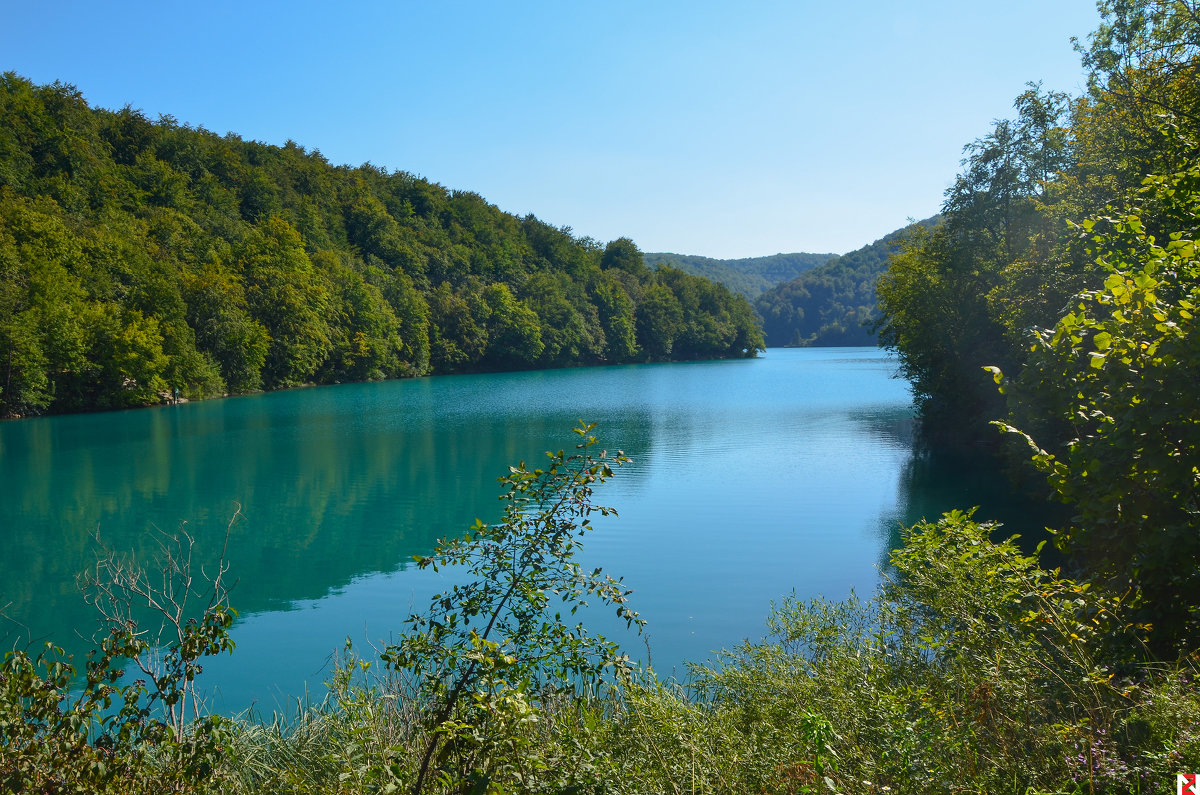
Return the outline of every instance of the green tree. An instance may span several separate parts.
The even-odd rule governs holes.
[[[605,274],[597,278],[593,291],[594,301],[598,312],[606,343],[605,358],[611,362],[625,362],[634,359],[638,353],[634,307],[633,303],[625,289],[617,278]]]
[[[473,366],[481,360],[487,347],[487,332],[478,316],[483,308],[482,302],[466,300],[463,296],[456,294],[448,283],[444,282],[428,294],[428,303],[430,327],[430,362],[435,372],[444,373],[458,372]]]
[[[900,247],[876,285],[880,314],[877,326],[880,343],[897,351],[904,374],[910,379],[922,419],[923,437],[937,447],[963,453],[996,444],[986,424],[1004,409],[980,368],[989,364],[1015,369],[1026,356],[1026,343],[1010,324],[1050,316],[1056,292],[1024,294],[1021,287],[1046,282],[1059,263],[1046,255],[1057,246],[1062,217],[1047,210],[1048,202],[1061,200],[1048,181],[1052,169],[1065,167],[1072,157],[1063,126],[1066,97],[1044,93],[1035,85],[1017,99],[1018,119],[997,121],[990,133],[968,146],[963,171],[947,193],[942,224],[932,230],[914,232]]]
[[[312,379],[331,350],[327,320],[328,290],[315,270],[299,236],[293,227],[281,218],[273,217],[251,231],[244,243],[237,262],[244,281],[246,298],[252,316],[268,330],[270,341],[263,370],[264,382],[268,387],[291,386]]]
[[[539,318],[541,339],[544,345],[541,364],[548,366],[559,366],[571,362],[588,361],[599,354],[602,343],[599,339],[599,318],[592,326],[569,296],[569,288],[574,286],[564,274],[553,274],[544,272],[536,274],[528,280],[524,288],[524,299]]]
[[[538,316],[528,305],[516,299],[505,283],[495,283],[483,288],[483,299],[489,311],[486,325],[488,337],[487,360],[500,367],[531,367],[541,356],[544,350]]]
[[[262,371],[266,361],[270,342],[270,335],[265,327],[251,317],[241,278],[216,262],[207,262],[198,272],[183,274],[183,287],[187,308],[187,321],[196,331],[197,346],[215,361],[229,390],[234,393],[250,392],[262,388]]]
[[[1109,159],[1109,164],[1131,166],[1135,180],[1147,173],[1166,173],[1200,153],[1200,85],[1196,79],[1200,65],[1200,15],[1194,0],[1100,0],[1101,23],[1085,44],[1077,44],[1089,73],[1089,89],[1098,110],[1116,120],[1123,140],[1108,140],[1107,147],[1119,157]],[[1164,130],[1163,119],[1170,119],[1182,136]]]
[[[1036,441],[1011,423],[1002,426],[1025,437],[1059,498],[1077,510],[1071,527],[1059,536],[1064,548],[1085,558],[1099,573],[1141,593],[1141,615],[1156,624],[1158,648],[1194,648],[1200,638],[1200,542],[1195,526],[1200,506],[1200,399],[1194,385],[1200,381],[1200,338],[1194,316],[1200,306],[1200,165],[1184,172],[1148,179],[1135,210],[1111,218],[1085,222],[1082,227],[1092,239],[1094,257],[1107,274],[1102,287],[1083,292],[1053,328],[1039,332],[1028,366],[1009,388],[1015,405],[1014,418],[1045,411],[1066,429],[1065,440]],[[1152,215],[1174,229],[1158,238],[1149,232],[1143,218]],[[998,383],[1003,381],[1000,368],[991,368]]]
[[[943,448],[970,448],[986,434],[985,420],[1000,415],[1004,406],[979,368],[998,361],[1008,362],[1002,327],[989,316],[986,297],[994,282],[967,268],[948,228],[917,229],[893,256],[887,273],[879,279],[877,287],[881,312],[879,342],[899,352],[901,371],[908,379],[920,410],[925,440]]]
[[[386,664],[413,677],[431,730],[412,792],[419,794],[434,772],[471,791],[490,791],[498,768],[512,762],[495,753],[493,733],[507,721],[527,716],[540,694],[589,688],[631,667],[616,643],[567,619],[591,600],[616,609],[618,617],[640,630],[644,622],[626,604],[630,591],[598,569],[586,571],[574,559],[594,514],[615,515],[615,510],[592,503],[593,487],[613,476],[613,468],[629,461],[623,454],[594,453],[593,425],[582,424],[574,431],[582,437],[574,453],[548,453],[545,468],[527,469],[523,462],[502,479],[505,510],[502,521],[488,525],[478,520],[463,537],[442,540],[431,556],[415,556],[420,569],[463,568],[473,579],[433,598],[428,612],[409,617],[410,630],[381,655]]]
[[[333,322],[329,324],[332,350],[326,362],[327,380],[378,380],[398,375],[400,371],[399,348],[399,321],[378,287],[368,282],[359,272],[330,252],[318,252],[313,257],[315,267],[324,274],[331,284],[330,302]]]
[[[88,303],[84,287],[70,269],[84,257],[79,241],[62,220],[60,208],[51,200],[27,201],[0,188],[0,268],[7,272],[0,292],[0,333],[3,337],[6,392],[2,397],[6,413],[29,414],[62,404],[77,406],[84,397],[79,393],[90,365],[88,358]]]
[[[368,278],[379,287],[385,299],[392,308],[398,322],[399,354],[402,374],[412,376],[424,375],[429,371],[431,361],[430,324],[430,305],[426,298],[415,286],[408,274],[401,270],[386,271],[368,268]]]
[[[52,397],[50,390],[51,384],[47,371],[48,362],[42,348],[42,331],[32,304],[38,296],[31,290],[29,273],[20,267],[18,256],[11,238],[4,229],[0,227],[0,416],[19,416],[40,411],[50,404]]]
[[[625,272],[644,282],[652,274],[645,264],[643,254],[632,240],[626,237],[622,237],[607,244],[601,259],[601,268],[606,269],[617,269]]]
[[[646,290],[636,309],[637,344],[651,360],[666,359],[671,355],[676,338],[684,328],[684,313],[679,301],[669,288],[660,284],[655,284]]]
[[[100,408],[124,408],[160,402],[160,396],[171,390],[164,377],[169,361],[163,350],[159,323],[156,319],[143,316],[137,309],[122,309],[114,303],[91,306],[86,322],[89,332],[89,358],[95,365],[89,380],[94,390],[90,402]]]

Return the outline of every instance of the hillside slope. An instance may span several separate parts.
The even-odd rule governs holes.
[[[319,153],[296,145],[272,146],[160,119],[154,122],[128,106],[118,111],[94,109],[69,85],[37,86],[11,72],[0,76],[0,416],[146,405],[176,394],[199,397],[297,385],[455,372],[656,360],[753,356],[763,342],[748,301],[721,285],[668,268],[652,273],[633,241],[622,238],[603,246],[536,219],[507,214],[472,192],[451,190],[404,172],[332,165]]]
[[[796,253],[759,257],[723,260],[700,256],[669,253],[646,253],[645,257],[647,264],[653,267],[666,264],[691,274],[703,277],[722,284],[752,301],[764,292],[781,283],[795,278],[806,271],[824,264],[837,255],[831,254]]]
[[[931,218],[895,231],[864,247],[831,260],[761,294],[753,303],[762,320],[767,344],[773,346],[838,346],[875,345],[875,339],[869,327],[877,314],[875,285],[879,277],[887,268],[890,254],[914,227],[936,223],[937,218]]]

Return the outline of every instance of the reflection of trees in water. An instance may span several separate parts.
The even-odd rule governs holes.
[[[77,591],[74,577],[94,561],[91,534],[98,529],[107,545],[148,561],[156,549],[152,526],[170,534],[185,520],[199,554],[218,555],[227,522],[239,503],[245,516],[229,542],[234,606],[243,613],[280,608],[294,601],[320,598],[364,575],[403,568],[413,555],[429,553],[438,537],[463,532],[477,515],[486,521],[499,516],[496,479],[518,460],[535,461],[545,450],[573,444],[576,415],[478,414],[443,423],[445,389],[405,382],[402,418],[375,416],[354,406],[355,390],[394,386],[380,385],[284,393],[161,410],[54,418],[6,426],[0,457],[0,482],[8,483],[0,516],[5,554],[0,563],[0,606],[12,602],[6,613],[21,623],[0,623],[0,639],[21,644],[53,631],[55,641],[84,651],[84,643],[62,635],[65,626],[89,635],[96,619]],[[603,438],[621,436],[647,443],[651,435],[642,416],[606,419]]]
[[[907,406],[899,407],[892,407],[862,410],[849,415],[853,421],[866,428],[869,433],[883,444],[898,449],[911,450],[916,422],[911,409]]]
[[[904,464],[899,476],[897,508],[882,515],[878,523],[881,539],[885,541],[880,567],[888,566],[888,551],[901,544],[900,529],[924,520],[934,521],[947,511],[977,506],[976,519],[1003,523],[999,536],[1021,535],[1021,547],[1031,551],[1047,536],[1043,528],[1061,526],[1068,517],[1063,507],[1014,488],[1004,473],[996,466],[988,462],[954,456],[938,456],[926,453],[914,455]]]

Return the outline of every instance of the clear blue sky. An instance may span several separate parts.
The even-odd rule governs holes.
[[[797,251],[849,251],[938,209],[968,142],[987,133],[992,120],[1010,115],[1012,101],[1028,81],[1079,94],[1085,79],[1069,38],[1085,38],[1099,22],[1093,0],[891,0],[776,1],[612,0],[593,2],[382,0],[367,2],[41,2],[0,0],[0,67],[42,84],[58,80],[76,85],[94,107],[131,106],[211,130],[282,145],[289,138],[339,164],[371,163],[420,175],[447,187],[475,191],[508,212],[530,214],[604,242],[626,234],[643,249],[733,258]]]

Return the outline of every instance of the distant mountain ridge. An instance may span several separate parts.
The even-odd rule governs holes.
[[[887,270],[891,255],[915,227],[935,225],[941,221],[939,215],[899,229],[866,246],[830,260],[764,292],[754,299],[754,308],[762,319],[767,345],[775,347],[842,346],[875,345],[877,340],[869,325],[878,314],[875,286],[880,275]]]
[[[719,259],[701,256],[659,252],[644,254],[644,262],[652,269],[660,265],[669,265],[689,273],[723,284],[731,290],[744,296],[751,301],[777,285],[791,280],[803,273],[824,264],[838,255],[831,253],[794,253],[735,259]]]

